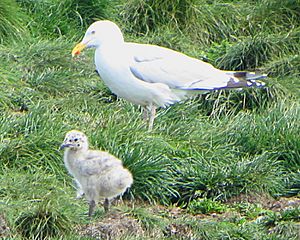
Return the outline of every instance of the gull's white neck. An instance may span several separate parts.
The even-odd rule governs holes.
[[[115,84],[119,85],[118,82],[124,80],[124,74],[127,75],[127,71],[131,70],[127,67],[130,65],[133,58],[131,57],[130,53],[126,47],[126,44],[123,42],[113,42],[109,43],[106,43],[96,48],[95,55],[95,64],[98,71],[102,79],[108,86],[113,92]]]
[[[150,87],[150,83],[147,83],[136,78],[132,73],[130,68],[134,63],[134,58],[133,54],[131,50],[126,42],[113,42],[110,44],[106,42],[106,43],[96,48],[95,55],[95,62],[96,68],[101,78],[112,92],[116,94],[118,97],[123,98],[133,103],[141,105],[146,105],[153,100],[153,94]]]

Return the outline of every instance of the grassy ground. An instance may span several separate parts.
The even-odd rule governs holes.
[[[63,2],[54,0],[41,1],[20,0],[0,2],[0,77],[2,86],[0,93],[0,238],[7,239],[119,239],[299,239],[300,143],[299,64],[300,4],[298,0],[284,1],[193,0],[177,1],[153,1],[133,0],[129,1],[69,0]],[[166,109],[160,109],[152,132],[148,132],[139,108],[112,95],[94,71],[93,51],[86,51],[79,59],[72,59],[70,51],[83,35],[86,28],[93,20],[104,18],[112,19],[122,26],[127,40],[153,43],[173,48],[209,62],[223,69],[260,70],[269,74],[266,88],[215,92],[193,98]],[[114,206],[111,213],[105,214],[100,207],[92,219],[86,218],[87,205],[84,200],[76,200],[72,179],[65,170],[59,148],[66,132],[75,128],[86,133],[92,147],[108,151],[121,159],[134,175],[134,184],[125,197],[124,202]]]

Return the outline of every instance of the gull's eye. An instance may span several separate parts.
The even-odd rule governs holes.
[[[94,30],[90,32],[92,33],[90,34],[95,34],[95,30]]]

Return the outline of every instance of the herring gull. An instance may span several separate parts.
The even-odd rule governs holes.
[[[75,46],[72,52],[72,56],[78,55],[85,48],[95,48],[95,55],[94,59],[97,71],[102,79],[111,91],[119,97],[123,98],[132,103],[142,106],[149,115],[149,129],[152,129],[157,107],[165,107],[193,95],[213,90],[232,88],[255,87],[260,87],[266,84],[258,80],[267,76],[248,72],[244,72],[224,71],[216,68],[210,64],[176,51],[155,45],[125,42],[120,28],[113,22],[105,20],[95,22],[89,26],[81,42]]]

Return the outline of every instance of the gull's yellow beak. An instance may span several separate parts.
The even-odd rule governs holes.
[[[80,54],[82,50],[86,48],[86,44],[80,43],[79,43],[73,48],[72,53],[72,57],[76,56],[74,55],[79,55]]]

